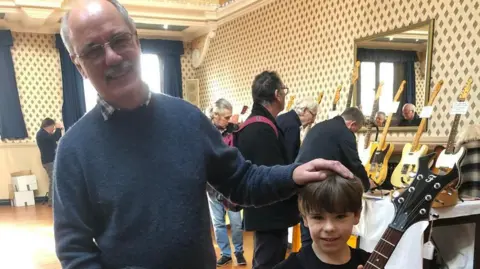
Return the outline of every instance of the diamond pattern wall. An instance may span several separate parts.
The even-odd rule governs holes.
[[[14,42],[11,50],[13,59],[16,79],[20,100],[21,106],[29,137],[28,139],[11,141],[6,143],[22,143],[35,142],[35,136],[43,119],[49,117],[55,120],[62,120],[62,115],[61,113],[63,101],[62,86],[62,77],[58,51],[55,46],[55,40],[53,35],[22,33],[12,32]]]
[[[225,97],[233,103],[238,111],[244,103],[251,106],[251,84],[255,75],[266,69],[278,71],[284,82],[297,97],[315,98],[320,90],[325,90],[325,94],[318,118],[324,119],[331,108],[335,89],[339,83],[348,84],[354,59],[353,46],[354,39],[359,38],[435,18],[435,27],[432,62],[432,88],[439,79],[443,79],[445,83],[435,103],[435,111],[429,124],[428,136],[447,136],[453,119],[449,114],[450,107],[466,80],[467,76],[473,76],[473,86],[470,99],[471,107],[469,113],[460,122],[461,126],[477,122],[480,115],[479,67],[480,63],[480,17],[478,13],[480,0],[406,0],[402,1],[386,0],[366,0],[362,1],[340,0],[324,0],[320,1],[300,0],[278,0],[219,27],[202,66],[194,71],[200,80],[201,103],[203,109],[218,98]],[[343,109],[346,103],[346,92],[343,92],[338,108]],[[393,136],[411,137],[414,133],[392,133]]]

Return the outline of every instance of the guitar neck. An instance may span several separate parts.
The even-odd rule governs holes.
[[[421,122],[415,135],[412,145],[412,151],[416,151],[418,148],[420,139],[426,124],[427,120],[427,118],[422,118]]]
[[[454,119],[447,144],[446,151],[447,154],[451,154],[454,153],[454,148],[455,138],[457,134],[458,130],[458,127],[461,115],[457,114]]]
[[[333,106],[332,111],[336,111],[336,104],[333,104]]]
[[[377,98],[374,102],[371,115],[370,116],[370,124],[368,124],[367,128],[367,132],[365,136],[365,149],[367,149],[369,144],[370,144],[372,129],[374,122],[376,113],[378,112],[379,106],[379,98]]]
[[[381,139],[378,146],[379,150],[382,150],[385,145],[386,141],[386,138],[388,134],[388,130],[391,124],[392,118],[393,118],[393,114],[390,114],[388,117],[383,130]]]
[[[350,108],[351,106],[353,94],[354,87],[353,82],[350,86],[349,95],[348,93],[347,102],[346,108]]]
[[[397,230],[390,227],[383,233],[382,237],[371,254],[367,262],[364,267],[364,269],[379,269],[384,268],[400,240],[403,234],[403,232]]]

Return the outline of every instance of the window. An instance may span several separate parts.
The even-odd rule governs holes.
[[[375,94],[379,81],[383,81],[384,83],[379,102],[379,111],[387,112],[389,107],[392,103],[393,99],[394,69],[394,64],[387,62],[361,62],[361,75],[360,79],[361,97],[362,111],[365,116],[370,117],[372,111],[376,93]],[[377,73],[378,75],[378,81],[377,78]]]
[[[161,84],[161,73],[161,65],[160,60],[156,54],[142,54],[141,57],[142,79],[149,87],[152,92],[158,93],[162,93]],[[86,108],[87,113],[95,106],[97,102],[97,93],[95,89],[91,83],[89,79],[84,79],[84,89]]]

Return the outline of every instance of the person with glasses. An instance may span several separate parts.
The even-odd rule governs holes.
[[[245,127],[237,136],[237,147],[245,158],[257,165],[284,165],[290,163],[285,144],[284,136],[275,119],[280,112],[284,110],[286,97],[288,90],[276,72],[264,71],[256,76],[252,85],[253,106],[248,118],[257,117],[265,117],[272,125],[262,122],[252,123]],[[254,232],[254,254],[252,264],[252,269],[271,269],[277,264],[284,260],[288,244],[288,228],[298,224],[300,220],[295,194],[286,200],[263,207],[254,208],[250,207],[244,209],[244,230]]]
[[[290,162],[293,163],[297,156],[300,147],[301,139],[301,129],[305,129],[314,123],[317,113],[318,104],[312,97],[312,100],[300,99],[295,102],[293,109],[277,117],[277,123],[283,132],[285,137],[285,145]]]
[[[226,145],[217,129],[201,110],[184,100],[163,94],[152,93],[141,79],[141,49],[135,26],[126,9],[116,0],[73,1],[61,22],[61,36],[73,62],[82,75],[90,80],[98,94],[98,104],[71,127],[59,142],[54,163],[53,198],[54,231],[56,252],[62,267],[72,269],[115,268],[181,268],[212,269],[216,267],[206,190],[207,183],[230,200],[245,207],[268,205],[292,197],[304,184],[324,180],[332,170],[352,179],[352,173],[337,161],[317,160],[304,164],[270,167],[259,167],[245,160],[236,148]]]

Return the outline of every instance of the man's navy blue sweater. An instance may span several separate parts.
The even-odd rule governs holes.
[[[60,140],[55,163],[54,179],[54,226],[57,254],[64,269],[78,269],[140,267],[151,269],[215,269],[215,255],[211,238],[209,214],[206,193],[206,182],[233,201],[248,206],[260,206],[291,197],[298,190],[291,176],[295,166],[258,167],[245,160],[237,150],[224,145],[220,134],[199,109],[180,99],[154,94],[149,104],[131,111],[117,111],[110,119],[105,121],[98,106],[81,118]]]

